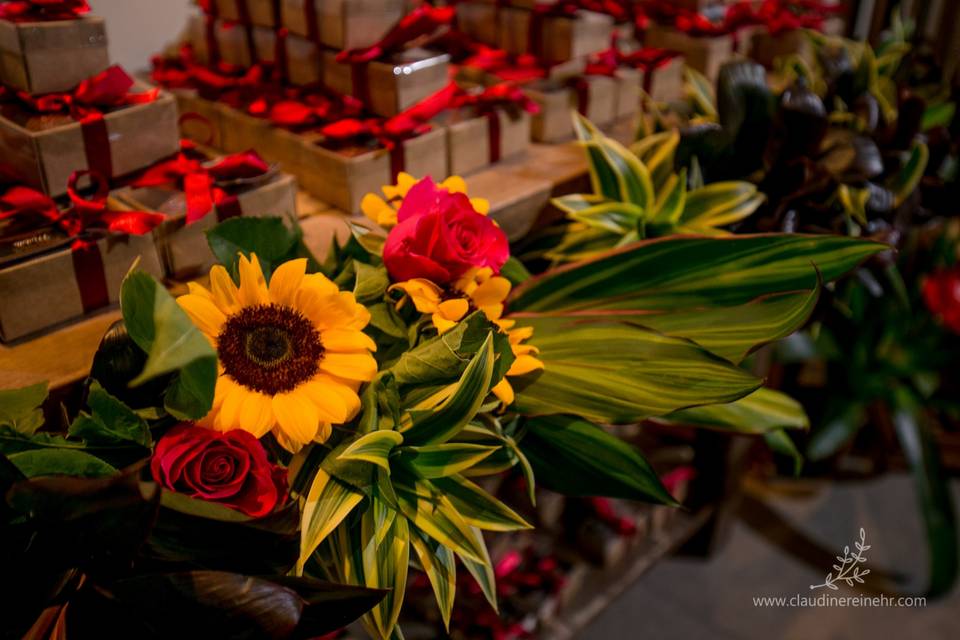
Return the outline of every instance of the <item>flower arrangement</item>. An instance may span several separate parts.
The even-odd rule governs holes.
[[[560,492],[677,504],[640,452],[607,432],[603,426],[653,418],[776,438],[783,428],[805,428],[805,415],[791,399],[768,389],[740,363],[754,348],[795,332],[810,315],[824,283],[840,276],[886,245],[854,238],[777,235],[734,237],[677,236],[632,243],[533,277],[511,253],[505,235],[459,179],[440,184],[406,176],[365,201],[364,209],[380,226],[354,225],[352,236],[320,262],[305,248],[299,231],[276,218],[235,218],[214,227],[208,241],[220,264],[175,301],[155,280],[134,268],[121,286],[122,323],[106,337],[93,362],[83,412],[46,420],[40,410],[46,386],[0,392],[0,473],[2,536],[26,604],[10,625],[40,633],[58,620],[81,635],[123,607],[126,637],[168,637],[185,629],[221,637],[241,630],[261,638],[315,637],[360,617],[372,638],[401,637],[397,623],[411,566],[426,574],[446,624],[453,612],[458,572],[466,571],[496,608],[495,575],[482,532],[529,529],[524,517],[483,489],[486,478],[518,468],[531,495],[538,483]]]

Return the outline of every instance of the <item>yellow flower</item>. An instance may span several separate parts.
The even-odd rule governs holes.
[[[419,180],[408,173],[402,172],[397,176],[397,185],[386,185],[382,187],[384,198],[372,193],[366,194],[361,202],[361,211],[370,219],[382,227],[389,228],[397,225],[397,213],[407,193]],[[451,193],[467,193],[467,185],[463,178],[456,176],[451,176],[438,185]],[[487,215],[490,208],[489,202],[485,199],[473,197],[470,201],[475,210],[483,215]]]
[[[429,314],[436,329],[442,334],[449,330],[473,310],[480,310],[503,331],[508,334],[515,360],[506,374],[509,377],[521,376],[543,368],[543,363],[536,356],[538,350],[535,346],[523,343],[533,335],[533,327],[515,328],[516,320],[503,317],[504,303],[511,290],[511,282],[500,276],[494,276],[490,267],[472,269],[454,283],[449,292],[445,292],[441,287],[426,279],[416,279],[393,285],[390,290],[403,290],[420,313]],[[515,398],[514,389],[505,377],[492,390],[505,407],[512,404]],[[405,303],[405,298],[399,302],[398,307]]]
[[[271,431],[284,449],[295,452],[312,441],[323,442],[331,435],[332,425],[346,423],[355,417],[361,407],[357,391],[362,383],[373,379],[378,368],[372,354],[377,345],[362,331],[371,318],[368,310],[356,302],[352,293],[344,292],[322,274],[306,274],[306,259],[291,260],[277,267],[268,286],[255,254],[249,260],[241,255],[239,264],[240,286],[236,286],[223,266],[214,266],[210,273],[210,290],[191,282],[189,292],[177,301],[217,351],[219,368],[213,408],[198,424],[221,431],[241,428],[259,438]]]

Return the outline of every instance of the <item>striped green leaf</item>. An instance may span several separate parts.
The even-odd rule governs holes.
[[[318,469],[312,482],[304,504],[301,523],[301,536],[300,553],[296,568],[297,575],[302,575],[304,565],[319,545],[363,499],[363,493],[332,477],[322,469]]]
[[[379,640],[389,640],[394,632],[404,599],[409,563],[410,532],[407,520],[401,517],[394,518],[387,535],[379,535],[372,509],[368,508],[361,517],[360,538],[360,554],[362,561],[363,584],[368,587],[388,590],[384,599],[367,614],[366,619],[368,628],[373,627]]]
[[[416,527],[412,527],[410,541],[419,559],[420,563],[430,582],[446,629],[449,633],[449,622],[455,598],[456,586],[456,573],[455,556],[452,551],[420,531]]]
[[[716,118],[718,114],[716,106],[717,100],[713,83],[703,74],[689,66],[684,69],[685,88],[687,96],[693,103],[698,113],[711,118]]]
[[[433,479],[433,486],[446,496],[468,524],[483,530],[494,531],[512,531],[533,528],[522,517],[474,483],[459,475]]]
[[[570,219],[583,223],[588,226],[604,230],[614,234],[622,235],[637,228],[640,223],[645,219],[646,214],[644,210],[636,205],[628,203],[607,201],[569,214]]]
[[[361,436],[345,448],[338,457],[343,460],[353,460],[367,462],[378,466],[389,472],[389,456],[391,451],[403,442],[404,438],[399,432],[388,430],[380,430],[371,432]]]
[[[658,133],[644,137],[631,145],[630,149],[647,168],[649,172],[656,191],[662,191],[669,177],[673,175],[675,154],[680,142],[680,137],[678,129],[670,129],[669,131]]]
[[[679,220],[686,206],[687,191],[686,184],[687,180],[685,168],[678,174],[673,174],[669,176],[663,188],[658,195],[651,221],[655,223],[674,224]]]
[[[643,209],[648,209],[654,202],[653,186],[650,174],[646,166],[632,153],[618,142],[607,137],[583,116],[574,113],[576,134],[587,151],[590,178],[596,194],[600,194],[610,200],[635,204]]]
[[[803,327],[819,300],[819,288],[806,291],[766,296],[746,304],[729,307],[697,307],[669,311],[577,313],[575,317],[585,320],[616,320],[650,328],[672,337],[689,339],[716,355],[738,364],[751,352],[762,345],[787,337]],[[569,315],[530,314],[523,313],[510,316],[523,324],[535,326],[535,335],[549,333],[569,322]]]
[[[544,370],[521,379],[512,379],[517,394],[516,407],[522,415],[574,414],[597,422],[614,423],[631,422],[693,406],[731,402],[750,393],[760,386],[760,381],[745,371],[717,357],[689,341],[670,337],[627,323],[608,320],[582,320],[572,317],[563,322],[550,322],[551,331],[534,330]]]
[[[412,423],[403,433],[403,440],[411,445],[438,444],[447,441],[458,433],[478,412],[491,388],[494,366],[493,333],[491,332],[464,371],[459,381],[443,390],[439,396],[433,396],[410,410]]]
[[[799,476],[803,468],[804,458],[787,432],[783,429],[774,429],[763,433],[764,440],[769,448],[774,452],[790,459],[793,464],[793,472],[794,476]]]
[[[499,612],[496,589],[496,579],[492,563],[484,540],[481,531],[475,527],[471,527],[471,533],[477,547],[481,552],[482,558],[479,562],[463,555],[457,554],[461,562],[477,583],[488,602],[495,611]]]
[[[659,477],[639,451],[595,425],[580,419],[564,416],[552,416],[528,421],[526,433],[520,444],[541,484],[563,494],[577,496],[605,496],[675,505],[675,501],[660,481]]]
[[[572,214],[593,207],[606,201],[602,195],[578,194],[569,194],[560,197],[552,198],[551,203],[565,213]]]
[[[897,175],[895,180],[891,187],[895,197],[895,205],[900,206],[916,189],[926,169],[929,159],[929,151],[927,145],[922,143],[915,143],[912,148],[910,156],[903,168]]]
[[[757,187],[751,183],[743,181],[729,181],[714,183],[688,192],[684,208],[679,220],[686,225],[710,226],[717,227],[733,223],[751,215],[763,201],[762,196],[758,196]]]
[[[744,304],[763,295],[814,288],[818,269],[823,281],[831,281],[851,270],[869,256],[889,248],[882,243],[840,236],[821,236],[790,234],[757,234],[722,238],[672,237],[642,242],[609,252],[592,259],[562,267],[530,280],[514,290],[509,305],[513,311],[549,312],[584,310],[657,310],[718,305],[732,306]]]
[[[447,498],[433,488],[429,481],[414,481],[412,485],[396,485],[398,501],[401,511],[410,521],[416,527],[438,542],[448,547],[459,555],[465,556],[479,562],[483,562],[483,552],[477,544],[468,524]]]
[[[407,446],[399,448],[398,453],[402,462],[410,466],[416,475],[427,479],[444,477],[456,474],[469,469],[482,461],[502,447],[458,442],[418,447]]]
[[[781,429],[809,429],[809,420],[802,405],[785,394],[768,388],[761,388],[752,394],[733,403],[698,407],[677,412],[665,418],[672,422],[710,427],[720,430],[744,434],[762,434]]]

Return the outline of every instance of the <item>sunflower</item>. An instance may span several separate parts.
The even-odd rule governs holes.
[[[516,320],[503,317],[504,303],[512,288],[510,281],[501,276],[495,276],[489,267],[471,269],[454,283],[448,291],[425,279],[415,279],[393,285],[390,289],[403,291],[407,296],[399,301],[398,308],[409,298],[420,313],[429,314],[438,333],[443,334],[474,310],[481,310],[486,317],[508,335],[515,359],[505,377],[491,390],[505,406],[512,404],[515,397],[514,391],[507,377],[521,376],[543,368],[543,363],[536,357],[538,350],[535,346],[523,343],[533,335],[534,327],[516,327]]]
[[[397,212],[408,192],[419,180],[408,173],[402,172],[397,177],[397,185],[386,185],[382,187],[384,198],[372,193],[366,194],[361,202],[361,210],[370,219],[382,227],[389,228],[397,225]],[[456,176],[451,176],[438,185],[451,193],[467,193],[467,185],[463,178]],[[475,210],[482,215],[487,215],[490,208],[489,201],[482,198],[471,198],[470,202]]]
[[[219,372],[212,409],[198,424],[221,431],[241,428],[259,438],[271,431],[284,449],[295,452],[312,441],[323,442],[330,436],[333,424],[344,424],[360,412],[359,385],[374,378],[378,367],[371,353],[377,349],[373,340],[361,331],[371,319],[368,310],[356,302],[352,293],[344,292],[322,274],[306,274],[307,259],[292,260],[277,267],[268,286],[256,256],[239,256],[239,287],[233,282],[226,269],[218,265],[210,271],[210,291],[197,283],[189,284],[189,292],[177,301],[217,351]]]

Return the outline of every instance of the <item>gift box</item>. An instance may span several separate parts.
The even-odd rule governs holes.
[[[340,63],[336,61],[336,51],[323,51],[323,70],[324,84],[331,89],[342,94],[354,96],[366,105],[371,112],[384,117],[392,117],[440,90],[448,83],[448,64],[451,56],[414,48],[393,55],[384,60],[377,60],[367,63]]]
[[[368,193],[378,193],[383,185],[394,183],[398,172],[405,171],[417,176],[430,176],[438,181],[446,178],[449,173],[447,165],[447,135],[443,129],[435,129],[421,135],[398,142],[394,150],[388,150],[375,144],[352,144],[331,146],[320,134],[304,135],[301,150],[301,160],[296,166],[304,168],[297,176],[301,186],[325,202],[348,213],[359,213],[362,198]]]
[[[276,0],[211,0],[211,13],[226,20],[271,28],[280,26],[277,21],[279,5]]]
[[[531,115],[521,110],[510,110],[499,108],[491,110],[484,114],[478,114],[474,109],[465,109],[457,112],[446,114],[443,120],[446,129],[449,172],[454,175],[466,175],[490,165],[526,152],[529,148],[531,135]]]
[[[0,152],[7,170],[12,173],[17,181],[41,190],[52,196],[66,194],[69,177],[74,171],[92,170],[106,178],[114,178],[139,170],[175,153],[179,145],[176,102],[168,93],[159,93],[154,100],[101,110],[101,116],[85,116],[79,121],[68,115],[38,115],[16,101],[7,102],[0,107]],[[135,85],[142,93],[148,89],[143,85]]]
[[[658,102],[668,102],[680,99],[684,94],[684,57],[677,56],[671,58],[662,64],[653,66],[642,71],[642,83],[643,91],[654,100]]]
[[[22,91],[32,94],[68,91],[83,80],[104,70],[110,65],[103,18],[81,17],[73,20],[65,20],[30,22],[16,22],[0,20],[0,82]]]
[[[175,98],[178,111],[181,115],[179,120],[180,132],[181,137],[196,141],[202,144],[219,148],[224,148],[224,130],[222,110],[216,102],[202,98],[197,90],[188,88],[176,88],[167,90]]]
[[[716,81],[720,67],[732,57],[734,50],[733,35],[693,37],[674,28],[652,23],[646,33],[644,45],[648,47],[682,52],[685,56],[686,64],[696,69],[702,73],[712,82]]]
[[[268,119],[253,116],[228,105],[217,104],[222,124],[222,150],[232,153],[239,153],[254,147],[260,155],[269,162],[278,164],[281,170],[299,176],[303,175],[304,170],[299,164],[302,158],[302,137],[296,133],[276,126]]]
[[[500,47],[513,55],[532,54],[547,64],[554,64],[587,56],[606,49],[609,45],[614,27],[614,19],[607,15],[589,11],[577,11],[574,17],[554,15],[521,9],[503,8],[500,12]]]
[[[495,46],[499,44],[500,32],[500,7],[496,0],[472,0],[456,4],[457,14],[457,25],[462,32],[474,40],[488,45]]]
[[[122,280],[134,262],[139,259],[138,268],[159,277],[162,272],[151,235],[111,235],[92,242],[82,247],[72,247],[68,240],[51,250],[0,264],[0,340],[11,341],[45,330],[111,306],[118,302]]]
[[[367,47],[379,41],[388,30],[404,16],[407,4],[402,0],[282,0],[282,22],[290,31],[332,48],[340,50]]]
[[[633,117],[639,110],[641,98],[641,91],[644,75],[641,71],[626,67],[617,69],[612,77],[615,84],[615,96],[614,119],[621,120]]]
[[[547,80],[529,84],[523,90],[539,107],[541,111],[532,117],[532,138],[537,142],[556,143],[573,137],[572,111],[576,110],[600,127],[608,126],[615,120],[617,103],[616,83],[612,78],[604,76],[583,76],[572,81],[562,82]]]
[[[112,196],[133,208],[163,213],[169,217],[153,231],[155,243],[165,276],[179,280],[187,280],[207,272],[216,261],[207,242],[206,232],[221,221],[238,216],[279,216],[296,217],[296,182],[292,176],[273,170],[262,176],[239,181],[227,188],[227,196],[214,206],[213,210],[198,220],[188,223],[186,213],[187,206],[186,193],[173,187],[127,187],[114,192]]]
[[[321,63],[322,58],[318,46],[305,38],[294,35],[278,35],[278,31],[268,28],[221,21],[210,23],[202,16],[196,15],[191,18],[188,29],[189,40],[199,61],[208,65],[216,59],[231,65],[247,68],[259,62],[279,64],[281,74],[285,80],[294,85],[308,85],[320,82],[323,78]],[[278,46],[278,37],[282,37],[282,50]],[[278,52],[282,56],[278,63]]]

